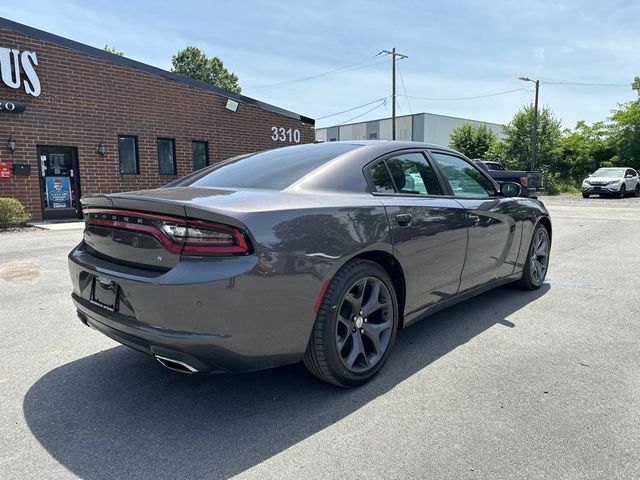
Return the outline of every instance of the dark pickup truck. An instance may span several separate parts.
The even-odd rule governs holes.
[[[495,180],[499,183],[508,182],[512,182],[519,183],[522,187],[522,192],[521,196],[526,197],[535,197],[544,193],[544,185],[542,171],[523,171],[507,170],[498,162],[482,159],[473,159],[474,163],[484,170]]]

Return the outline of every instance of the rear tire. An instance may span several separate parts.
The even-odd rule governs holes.
[[[391,351],[397,331],[399,318],[397,297],[391,280],[385,270],[376,263],[366,260],[354,260],[342,267],[328,285],[317,313],[315,322],[303,361],[307,369],[320,380],[342,387],[351,387],[360,385],[365,383],[378,373],[385,363]]]
[[[545,226],[539,223],[535,228],[532,237],[528,251],[522,277],[516,284],[523,289],[534,290],[540,288],[544,281],[548,269],[550,249],[550,239],[548,231]]]

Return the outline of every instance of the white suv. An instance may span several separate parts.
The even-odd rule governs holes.
[[[611,168],[600,168],[583,181],[582,186],[582,196],[587,199],[591,194],[610,195],[614,195],[622,198],[631,193],[636,197],[640,195],[640,179],[637,171],[631,168],[621,167],[613,167]]]

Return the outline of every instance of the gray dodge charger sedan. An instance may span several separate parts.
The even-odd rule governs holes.
[[[82,322],[121,343],[154,356],[164,366],[184,373],[245,372],[303,361],[311,373],[322,380],[345,387],[363,384],[380,370],[389,356],[397,331],[431,313],[502,284],[516,282],[527,290],[541,287],[547,271],[552,231],[548,212],[538,200],[518,197],[520,185],[507,183],[499,185],[460,153],[437,145],[409,142],[363,142],[356,141],[292,146],[234,158],[209,166],[159,189],[85,197],[82,201],[86,224],[83,241],[68,255],[73,288],[72,296]]]

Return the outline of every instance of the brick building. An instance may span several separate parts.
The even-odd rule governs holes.
[[[75,218],[81,215],[77,200],[82,195],[158,187],[207,164],[239,154],[314,140],[314,120],[265,103],[8,20],[0,17],[0,197],[14,197],[23,202],[35,219]]]

